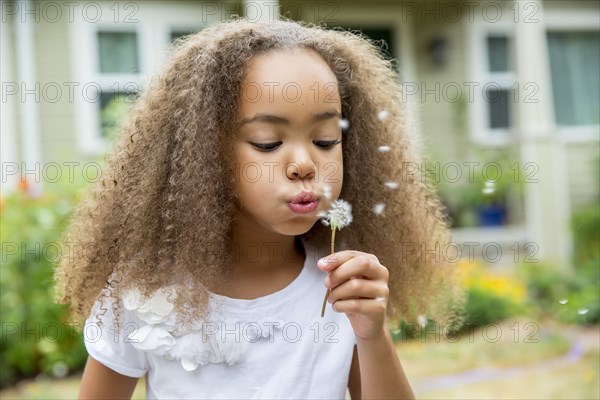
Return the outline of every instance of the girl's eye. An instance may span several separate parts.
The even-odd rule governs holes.
[[[250,143],[254,146],[264,151],[269,151],[273,150],[281,144],[283,142],[275,142],[273,143],[263,143],[265,144],[259,143]]]
[[[256,147],[262,151],[271,151],[276,149],[283,142],[275,142],[271,143],[251,143],[252,146]],[[338,140],[333,140],[331,141],[314,141],[313,143],[319,147],[323,149],[329,149],[338,144],[342,142]]]
[[[334,140],[332,141],[314,141],[313,143],[317,145],[319,147],[325,149],[329,149],[338,144],[342,142],[338,140]]]

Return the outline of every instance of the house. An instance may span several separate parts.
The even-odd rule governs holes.
[[[131,94],[140,90],[165,57],[171,40],[236,15],[269,20],[281,14],[292,18],[361,30],[365,35],[387,42],[387,54],[395,59],[404,84],[403,94],[411,111],[410,130],[436,162],[430,166],[445,184],[472,175],[497,173],[496,162],[482,155],[511,149],[510,162],[499,170],[522,185],[523,193],[508,201],[509,217],[503,226],[457,228],[453,234],[460,244],[477,243],[476,255],[507,251],[541,260],[552,259],[567,267],[572,247],[568,223],[570,214],[576,207],[599,200],[598,167],[600,127],[600,68],[599,61],[600,3],[593,1],[368,1],[341,0],[336,2],[278,1],[61,2],[63,1],[2,1],[1,49],[2,95],[2,193],[12,190],[21,175],[25,175],[34,194],[67,174],[78,174],[91,181],[107,148],[115,119],[126,110]],[[448,201],[462,189],[449,185]]]

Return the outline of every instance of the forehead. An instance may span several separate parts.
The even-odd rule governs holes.
[[[242,84],[241,91],[240,118],[249,117],[255,114],[275,111],[292,117],[305,113],[314,113],[324,108],[334,108],[341,112],[341,107],[336,76],[325,61],[316,52],[309,50],[295,50],[291,51],[277,51],[257,56],[249,63],[246,76]]]
[[[274,51],[254,57],[249,63],[247,71],[246,81],[280,82],[282,83],[304,79],[320,80],[330,82],[336,82],[336,77],[327,64],[318,53],[311,50],[296,49],[296,50]]]

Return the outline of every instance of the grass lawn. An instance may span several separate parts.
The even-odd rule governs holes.
[[[397,343],[397,350],[405,371],[418,399],[600,399],[600,326],[578,327],[559,325],[552,321],[537,322],[530,318],[520,318],[506,321],[487,328],[466,333],[453,343],[440,339],[437,343],[433,334],[423,340],[418,339]],[[60,399],[77,398],[80,375],[64,379],[40,379],[22,383],[14,388],[0,392],[0,399]],[[140,379],[133,399],[144,399],[144,382]],[[575,342],[581,345],[577,357],[572,357]]]
[[[569,327],[548,321],[538,322],[530,318],[514,318],[483,330],[476,330],[466,333],[453,343],[442,340],[436,343],[434,334],[424,340],[419,339],[397,343],[397,350],[405,371],[418,399],[600,399],[600,327]],[[572,348],[573,341],[579,344]]]

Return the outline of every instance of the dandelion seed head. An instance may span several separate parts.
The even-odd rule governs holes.
[[[349,225],[353,221],[352,214],[352,209],[351,205],[347,202],[339,199],[334,202],[329,210],[323,214],[321,212],[316,214],[322,218],[322,222],[327,226],[331,226],[333,231],[335,229],[339,230]]]
[[[399,187],[399,183],[398,182],[390,181],[385,183],[385,186],[391,189],[395,189]]]
[[[417,322],[421,328],[425,328],[425,327],[427,324],[427,319],[425,315],[419,315],[417,318]]]
[[[386,110],[381,110],[380,112],[379,110],[378,116],[377,116],[380,121],[383,121],[389,117],[389,112]]]
[[[494,193],[496,191],[494,187],[485,187],[482,189],[482,193],[485,195],[490,195]]]
[[[348,119],[343,118],[341,119],[340,119],[338,123],[340,128],[343,130],[344,130],[348,129],[350,124]]]
[[[383,212],[385,208],[385,204],[383,203],[376,203],[373,208],[373,212],[377,215],[381,215]]]
[[[378,147],[378,151],[384,153],[389,152],[391,149],[391,147],[386,145],[383,145]]]
[[[558,301],[560,302],[559,303],[563,305],[567,304],[568,303],[568,299],[562,299]]]
[[[578,315],[583,315],[587,314],[589,310],[586,308],[580,308],[578,311]]]

